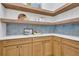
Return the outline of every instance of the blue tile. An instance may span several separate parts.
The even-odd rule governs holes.
[[[7,24],[7,35],[22,35],[23,33],[23,29],[26,28],[31,28],[35,31],[39,32],[40,33],[55,33],[62,34],[75,36],[79,36],[79,24],[68,24],[56,26],[50,26],[40,25],[36,25],[22,24]]]

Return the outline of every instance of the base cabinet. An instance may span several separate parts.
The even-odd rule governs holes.
[[[53,44],[52,42],[53,46],[53,55],[56,56],[61,56],[62,55],[61,50],[62,52],[61,48],[62,44],[61,43],[62,38],[55,36],[53,38]]]
[[[33,44],[30,43],[21,45],[20,46],[19,50],[20,48],[20,56],[32,56],[32,45]]]
[[[46,41],[43,42],[44,52],[44,56],[52,56],[53,54],[52,50],[53,52],[52,41],[50,40]]]
[[[33,56],[43,56],[43,43],[41,42],[33,42]]]
[[[48,36],[50,37],[36,37],[32,38],[22,39],[18,40],[20,39],[16,40],[8,40],[1,42],[0,43],[0,55],[5,56],[79,56],[79,42],[77,41],[75,41],[71,40],[58,37],[52,37]]]
[[[32,45],[30,44],[22,44],[24,45],[12,46],[4,47],[3,50],[3,54],[1,55],[6,56],[32,56]]]
[[[57,41],[54,41],[53,44],[53,50],[54,56],[61,56],[61,43]]]
[[[2,51],[2,56],[28,56],[32,55],[32,39],[30,38],[31,39],[28,38],[26,39],[17,39],[13,40],[15,39],[11,40],[4,40],[2,43],[3,46]]]
[[[79,56],[79,49],[73,47],[68,45],[63,44],[62,49],[63,56]]]
[[[0,57],[2,54],[2,44],[0,40]]]
[[[0,57],[2,54],[1,48],[0,47]]]
[[[1,55],[6,56],[19,56],[19,50],[18,46],[10,46],[6,47],[3,47],[3,54]]]
[[[3,47],[1,51],[2,51],[2,56],[48,56],[52,55],[52,45],[51,38],[49,37],[36,37],[38,38],[34,37],[36,38],[22,39],[23,40],[19,39],[21,40],[15,40],[11,41],[13,40],[3,41]]]

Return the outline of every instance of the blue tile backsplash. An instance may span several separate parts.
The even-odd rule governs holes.
[[[33,30],[38,32],[39,33],[53,33],[54,31],[54,27],[56,26],[49,26],[41,25],[43,26],[39,25],[35,25],[23,24],[9,24],[11,23],[7,24],[7,35],[22,35],[23,33],[24,28],[29,28],[33,29]]]
[[[67,35],[78,36],[79,36],[79,23],[77,24],[67,24],[63,25],[49,26],[41,25],[37,25],[23,24],[13,24],[9,23],[8,25],[7,23],[7,35],[22,35],[23,33],[24,28],[29,28],[33,29],[33,30],[38,32],[41,33],[54,33]]]
[[[79,24],[78,23],[76,24],[68,24],[56,26],[55,31],[55,33],[67,35],[75,36],[79,36]]]

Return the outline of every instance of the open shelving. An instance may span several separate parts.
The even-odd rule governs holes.
[[[79,17],[75,18],[73,18],[61,21],[56,21],[52,22],[54,21],[50,22],[44,22],[32,21],[25,21],[27,20],[20,21],[17,19],[12,19],[0,18],[0,21],[3,23],[16,23],[27,24],[40,25],[60,25],[73,23],[79,23]]]

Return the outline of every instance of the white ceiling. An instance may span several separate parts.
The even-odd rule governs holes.
[[[51,11],[53,11],[66,4],[67,3],[43,3],[42,5],[41,3],[41,8],[44,9]]]
[[[40,4],[41,8],[46,10],[53,11],[66,4],[66,3],[31,3],[33,4],[32,7],[34,7],[39,8],[39,4]],[[27,3],[22,3],[25,5],[27,5]]]

